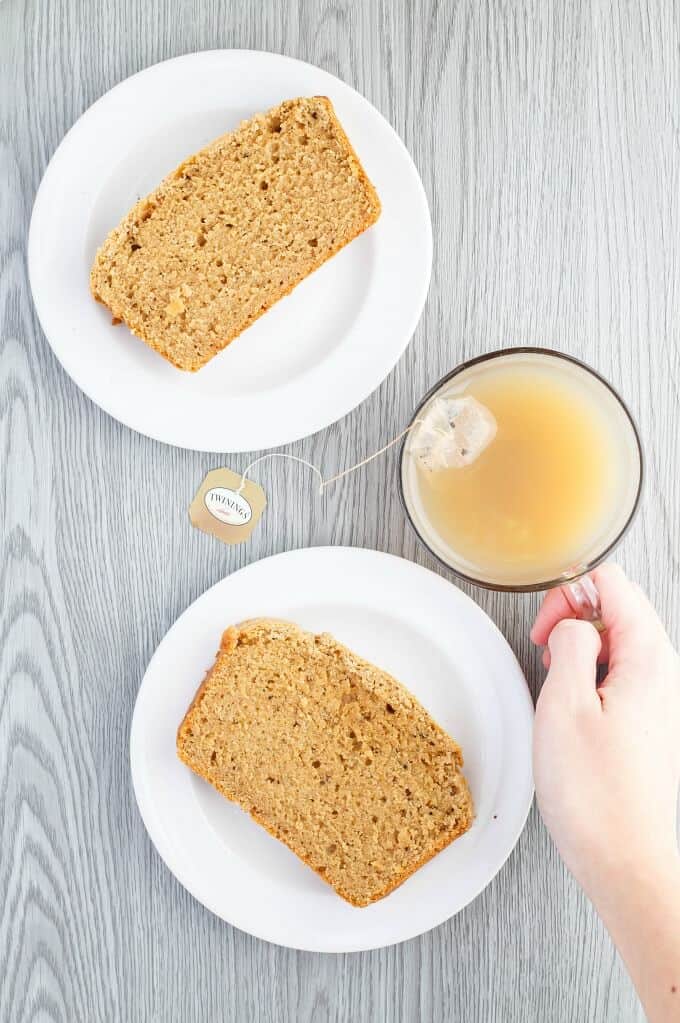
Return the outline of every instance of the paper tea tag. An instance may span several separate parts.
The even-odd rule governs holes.
[[[246,540],[251,534],[258,522],[266,504],[266,497],[263,488],[248,478],[242,487],[242,476],[226,468],[219,468],[209,472],[204,479],[189,509],[190,520],[193,526],[229,544],[237,544]]]

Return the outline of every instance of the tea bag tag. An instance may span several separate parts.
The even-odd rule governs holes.
[[[427,417],[416,420],[376,451],[326,479],[319,468],[304,458],[284,452],[270,452],[256,458],[239,474],[225,467],[210,471],[203,481],[188,510],[192,525],[229,544],[236,544],[248,539],[260,518],[266,504],[266,496],[261,486],[251,480],[249,473],[262,462],[275,459],[286,459],[306,467],[318,477],[318,495],[322,497],[327,487],[355,472],[382,455],[418,427],[410,448],[428,468],[444,468],[450,465],[468,464],[495,437],[496,423],[488,409],[470,397],[452,399],[436,399]]]
[[[450,468],[460,468],[472,464],[492,442],[497,432],[497,424],[494,416],[488,408],[471,396],[443,396],[434,399],[426,413],[421,417],[409,443],[409,451],[427,471],[437,471]]]
[[[248,539],[258,522],[266,505],[266,494],[260,485],[227,468],[219,468],[208,472],[190,506],[189,515],[193,526],[229,544],[238,544]]]

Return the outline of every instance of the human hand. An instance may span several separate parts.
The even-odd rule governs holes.
[[[535,644],[547,645],[543,662],[550,668],[537,702],[534,738],[534,773],[537,797],[542,816],[567,866],[602,913],[640,876],[659,877],[680,871],[676,829],[677,802],[680,779],[680,662],[650,602],[616,565],[604,565],[591,574],[600,595],[606,633],[602,638],[590,623],[577,621],[559,588],[548,592],[530,635]],[[596,688],[597,663],[608,663],[608,674]]]

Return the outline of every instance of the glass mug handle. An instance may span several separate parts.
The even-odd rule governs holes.
[[[588,575],[584,575],[561,586],[561,590],[569,605],[577,618],[591,623],[600,632],[605,631],[606,627],[602,620],[601,602],[599,593],[592,579]]]

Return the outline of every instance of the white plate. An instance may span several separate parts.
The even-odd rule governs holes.
[[[532,704],[522,672],[510,648],[493,623],[476,604],[446,580],[406,560],[368,549],[327,547],[296,550],[253,563],[209,589],[179,618],[156,650],[139,691],[130,734],[133,785],[144,823],[161,856],[181,883],[208,908],[228,922],[260,938],[299,949],[340,953],[375,948],[405,940],[436,926],[463,908],[489,883],[511,852],[524,825],[533,795],[531,764]],[[476,819],[470,831],[430,861],[391,895],[365,909],[352,908],[287,849],[177,760],[175,733],[200,681],[212,663],[225,626],[258,615],[287,618],[314,632],[327,631],[404,682],[464,750],[466,775],[475,801]]]
[[[28,265],[34,299],[42,327],[58,359],[80,388],[112,416],[142,433],[171,444],[206,451],[246,451],[284,444],[315,432],[350,412],[382,382],[403,352],[415,328],[426,297],[431,272],[432,242],[428,205],[418,172],[397,134],[369,102],[331,74],[297,60],[267,52],[231,50],[196,53],[160,63],[122,82],[93,105],[70,130],[51,160],[36,197],[29,236]],[[133,203],[149,191],[186,156],[251,115],[295,96],[327,94],[381,198],[382,214],[378,223],[312,275],[195,375],[177,370],[121,326],[112,327],[110,314],[89,296],[89,272],[97,247]]]

